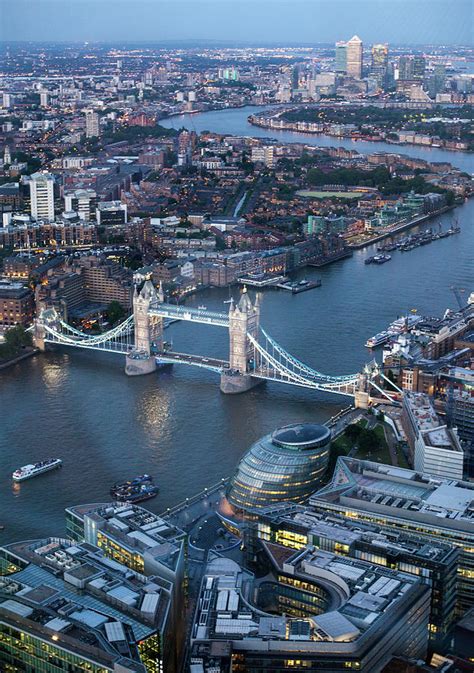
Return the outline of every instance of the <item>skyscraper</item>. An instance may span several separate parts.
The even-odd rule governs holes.
[[[92,110],[86,110],[85,114],[86,124],[86,138],[98,137],[100,135],[99,118],[98,114]]]
[[[399,61],[399,80],[413,80],[413,60],[411,56],[400,56]]]
[[[388,44],[373,44],[371,52],[371,69],[374,74],[385,74],[387,69],[388,63]]]
[[[47,173],[35,173],[29,178],[30,196],[30,208],[31,216],[36,219],[47,220],[53,220],[55,215],[54,202],[54,180],[53,176]]]
[[[363,44],[361,40],[358,36],[353,36],[347,43],[346,47],[347,57],[347,73],[348,75],[357,79],[361,79],[362,75],[363,48]]]
[[[425,57],[421,55],[416,55],[413,60],[413,77],[416,79],[424,79],[425,75],[425,70],[426,66]]]
[[[340,41],[335,44],[335,71],[339,73],[346,73],[347,63],[347,47],[345,42]]]

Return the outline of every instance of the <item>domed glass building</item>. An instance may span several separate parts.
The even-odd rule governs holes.
[[[299,503],[305,501],[319,486],[328,464],[331,435],[330,431],[326,426],[309,423],[285,426],[262,438],[253,444],[241,460],[229,485],[227,493],[227,500],[234,512],[241,511],[250,513],[260,508],[285,501],[290,501]]]

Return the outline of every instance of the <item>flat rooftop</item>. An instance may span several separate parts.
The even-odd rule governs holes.
[[[474,484],[420,473],[412,470],[345,457],[339,457],[331,481],[327,486],[313,494],[310,499],[310,504],[327,503],[334,505],[348,506],[375,514],[382,513],[397,518],[422,521],[435,527],[442,527],[456,529],[474,537]]]

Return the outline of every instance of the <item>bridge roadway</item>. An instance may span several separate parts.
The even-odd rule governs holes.
[[[171,320],[181,320],[199,323],[224,327],[229,327],[229,317],[227,313],[211,311],[204,308],[199,309],[162,303],[155,307],[150,308],[148,312],[150,316],[159,316]]]
[[[229,367],[229,362],[215,358],[176,352],[168,351],[156,354],[156,358],[157,364],[184,364],[202,367],[216,372],[221,373],[224,369]]]

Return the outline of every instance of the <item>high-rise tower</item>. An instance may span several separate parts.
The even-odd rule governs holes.
[[[347,43],[346,47],[347,57],[347,74],[356,79],[361,79],[362,75],[363,51],[363,44],[361,40],[358,36],[353,36]]]

